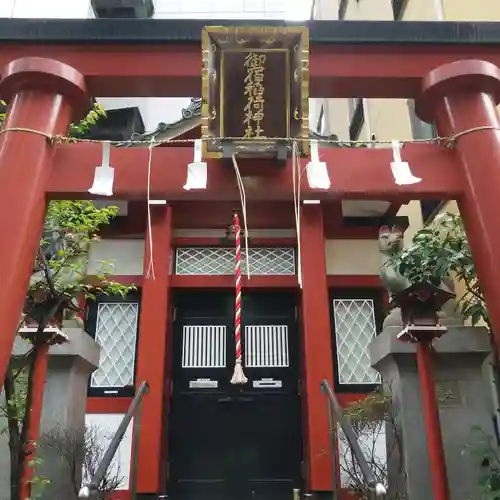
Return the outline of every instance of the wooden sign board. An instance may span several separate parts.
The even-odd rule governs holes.
[[[308,137],[309,129],[308,105],[309,91],[309,39],[308,29],[303,27],[205,27],[202,34],[203,65],[202,80],[202,133],[205,158],[222,156],[223,143],[231,143],[238,156],[248,157],[261,156],[275,156],[278,144],[289,143],[289,138]],[[308,142],[303,140],[299,144],[301,153],[308,154]]]

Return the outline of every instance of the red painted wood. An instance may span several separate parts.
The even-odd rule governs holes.
[[[307,487],[311,491],[332,490],[332,465],[330,453],[328,415],[325,396],[320,392],[320,384],[325,377],[332,385],[333,373],[329,296],[326,275],[326,264],[324,248],[323,216],[321,205],[305,205],[301,211],[301,255],[303,278],[302,301],[302,316],[305,375],[306,381],[306,391],[303,397],[303,402],[306,406],[307,424],[307,442],[305,448],[308,474]]]
[[[0,380],[3,380],[9,362],[22,308],[42,230],[46,208],[45,193],[55,148],[49,145],[45,137],[27,132],[6,132],[0,136],[0,233],[2,237],[0,248],[0,275],[2,282],[0,289]],[[72,104],[78,107],[82,104],[74,99],[62,97],[59,93],[65,87],[73,87],[83,94],[83,77],[74,70],[55,61],[39,60],[24,60],[13,62],[3,70],[0,86],[0,95],[9,100],[8,115],[3,128],[27,127],[49,134],[66,134],[72,117]]]
[[[234,277],[229,275],[226,276],[222,275],[173,275],[171,278],[171,284],[172,288],[211,288],[215,289],[220,288],[234,288]],[[283,276],[278,275],[274,276],[251,276],[250,281],[246,276],[242,276],[242,285],[245,289],[250,288],[269,288],[294,289],[298,288],[297,276],[293,275]]]
[[[21,484],[21,494],[20,498],[30,498],[31,492],[31,484],[30,482],[33,477],[34,469],[30,464],[36,454],[36,448],[34,444],[38,441],[39,437],[40,422],[42,414],[44,393],[47,373],[49,345],[43,344],[38,347],[37,359],[33,368],[33,393],[31,406],[28,410],[29,414],[27,436],[28,449],[34,454],[27,455],[24,460],[23,473]]]
[[[108,281],[112,280],[113,281],[123,284],[123,285],[140,287],[143,281],[143,275],[114,275],[112,276],[107,276],[106,279]],[[88,281],[92,284],[97,286],[106,285],[97,277],[92,275],[88,275]]]
[[[426,431],[427,443],[433,490],[435,500],[450,500],[450,495],[447,476],[447,472],[443,440],[442,437],[438,403],[437,399],[432,358],[432,348],[430,344],[422,342],[417,344],[417,360],[421,394],[422,400],[422,408]]]
[[[84,74],[91,95],[102,95],[112,97],[180,97],[201,95],[201,46],[197,44],[119,45],[88,44],[84,45],[40,43],[34,44],[15,44],[3,45],[0,49],[0,67],[19,57],[34,56],[51,57],[71,65]],[[400,46],[364,45],[362,51],[357,44],[310,44],[310,97],[329,97],[336,98],[358,96],[369,98],[409,98],[418,96],[422,77],[437,66],[461,59],[482,59],[500,65],[500,49],[495,46],[462,46],[406,44]]]
[[[176,248],[181,247],[221,247],[221,238],[201,237],[175,237],[173,244]],[[250,238],[249,242],[251,247],[295,247],[297,244],[297,238]]]
[[[198,202],[178,202],[172,205],[174,210],[173,225],[175,229],[190,230],[226,230],[229,224],[229,216],[238,205],[234,202]],[[295,221],[292,201],[278,202],[248,202],[247,212],[251,222],[251,229],[286,229],[295,230]],[[147,216],[147,202],[135,200],[129,202],[128,215],[119,217],[101,231],[101,238],[131,239],[143,238],[146,230]],[[324,202],[325,224],[325,237],[333,239],[376,239],[378,235],[378,227],[343,227],[342,213],[338,210],[340,202],[334,201]],[[174,237],[174,246],[205,245],[221,245],[220,238],[210,238]],[[296,238],[254,238],[250,241],[253,246],[296,245]],[[399,202],[395,202],[392,206],[399,206]],[[202,212],[204,217],[199,217]]]
[[[126,413],[133,398],[129,397],[87,397],[86,413],[95,413],[99,414],[116,413]]]
[[[234,285],[234,280],[231,276],[203,275],[177,275],[173,274],[170,279],[172,288],[199,288],[203,287],[214,288],[232,288]],[[363,288],[380,287],[381,285],[379,276],[375,275],[327,275],[328,288]],[[297,276],[278,276],[252,276],[249,281],[246,276],[242,276],[244,286],[248,288],[289,288],[293,289],[298,288]],[[108,279],[124,284],[131,285],[133,284],[140,288],[143,282],[143,276],[129,275],[113,275]]]
[[[226,202],[218,200],[210,202],[204,202],[199,199],[194,202],[178,202],[173,204],[174,212],[174,227],[181,229],[225,229],[232,224],[231,216],[235,209],[240,210],[240,202]],[[249,229],[290,229],[295,227],[295,221],[293,205],[292,201],[273,202],[272,200],[264,200],[253,202],[249,200],[247,206]]]
[[[500,220],[498,206],[500,190],[500,121],[496,106],[500,98],[500,69],[485,62],[473,61],[463,61],[438,68],[427,77],[424,83],[424,91],[421,100],[417,102],[417,110],[425,120],[435,119],[439,134],[455,134],[477,127],[494,127],[492,129],[473,132],[459,138],[455,146],[455,152],[457,160],[457,170],[464,179],[464,194],[458,198],[459,209],[465,225],[469,242],[497,344],[500,345],[500,262],[500,233],[497,229]]]
[[[434,199],[451,199],[461,196],[463,181],[455,165],[456,159],[452,151],[435,144],[413,144],[405,146],[403,158],[411,164],[413,173],[423,179],[421,183],[398,187],[394,182],[389,165],[392,160],[392,152],[386,148],[325,148],[320,151],[321,159],[327,163],[332,185],[330,191],[311,190],[306,183],[302,183],[302,197],[310,199],[390,199],[405,197],[409,199],[429,198]],[[154,148],[153,155],[151,198],[167,199],[171,202],[186,201],[232,201],[239,208],[239,196],[233,172],[218,160],[209,160],[208,190],[185,191],[183,187],[186,181],[187,165],[193,160],[193,147],[173,148]],[[57,150],[50,178],[46,184],[47,192],[55,199],[90,197],[87,191],[92,184],[95,166],[101,162],[101,147],[96,144],[80,144],[61,145]],[[286,167],[279,167],[272,160],[246,161],[241,160],[241,171],[257,176],[254,187],[248,187],[246,195],[249,201],[291,201],[293,197],[292,176],[292,161],[288,161]],[[117,148],[112,151],[112,163],[115,169],[114,199],[142,199],[146,198],[148,154],[147,148]],[[161,167],[169,164],[169,168]]]
[[[329,288],[380,288],[381,284],[380,277],[377,275],[327,275],[327,281]]]
[[[166,369],[167,347],[167,327],[169,306],[170,280],[169,274],[171,253],[172,227],[172,207],[152,207],[152,229],[154,276],[147,277],[150,256],[148,240],[146,246],[140,317],[136,379],[138,385],[146,380],[150,386],[149,393],[143,398],[142,415],[142,426],[138,448],[138,493],[155,493],[163,490],[165,485],[160,482],[162,463],[166,457],[162,456],[163,444],[160,438],[163,434],[165,402],[164,387],[167,376]]]

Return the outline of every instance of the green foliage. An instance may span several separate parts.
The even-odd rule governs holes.
[[[20,433],[22,423],[24,416],[24,410],[26,406],[27,389],[28,371],[26,365],[20,369],[12,369],[11,372],[12,373],[15,385],[15,390],[10,398],[6,401],[4,405],[0,405],[0,418],[2,422],[10,418],[14,420]],[[8,428],[0,427],[0,435],[8,432]]]
[[[16,369],[9,367],[4,382],[6,402],[0,409],[0,416],[8,425],[3,431],[9,434],[11,485],[10,500],[26,500],[20,498],[20,487],[24,460],[29,457],[29,467],[37,467],[42,459],[36,454],[36,443],[28,442],[27,433],[33,390],[33,370],[40,345],[48,340],[41,335],[48,324],[54,323],[61,327],[65,319],[76,319],[76,313],[80,311],[78,300],[82,295],[88,298],[94,298],[96,293],[124,296],[135,287],[122,285],[109,279],[113,270],[109,263],[102,262],[96,277],[99,283],[91,283],[87,275],[88,256],[91,243],[97,241],[99,230],[110,223],[119,209],[114,206],[99,208],[89,201],[51,201],[48,206],[43,234],[39,247],[23,311],[23,322],[36,326],[36,332],[30,339],[32,346],[26,355],[16,360]],[[70,125],[69,133],[73,137],[81,137],[106,113],[97,103],[83,121]],[[31,484],[31,499],[37,499],[50,481],[46,478],[38,476],[35,471]],[[0,113],[0,127],[5,119],[6,113]]]
[[[477,492],[473,497],[473,500],[500,500],[500,449],[493,437],[485,433],[483,429],[476,426],[473,430],[471,442],[464,451],[473,461],[473,466],[477,468],[479,478]]]
[[[346,416],[349,416],[353,425],[357,423],[362,424],[376,420],[378,421],[387,420],[390,412],[390,408],[391,396],[380,387],[358,401],[348,405],[345,409]]]
[[[34,469],[33,475],[29,481],[31,488],[31,495],[29,500],[35,500],[42,497],[44,491],[51,482],[51,480],[44,476],[36,474],[36,467],[43,465],[44,460],[37,456],[33,456],[35,457],[28,461],[28,466],[32,469]],[[36,444],[33,444],[33,448],[36,449]]]
[[[450,213],[437,216],[433,223],[416,232],[409,247],[404,249],[387,263],[398,269],[401,274],[409,279],[410,283],[428,282],[438,286],[444,281],[454,278],[465,286],[465,294],[460,299],[458,304],[462,315],[465,319],[469,319],[474,326],[483,320],[489,327],[489,320],[482,293],[461,216]]]
[[[81,137],[88,132],[91,126],[95,125],[100,118],[106,116],[106,113],[103,107],[99,103],[94,103],[93,108],[88,114],[85,119],[81,120],[78,124],[71,124],[70,126],[69,135],[76,138]]]
[[[105,117],[106,113],[103,107],[99,103],[94,103],[93,107],[85,118],[78,123],[74,123],[70,124],[69,131],[69,136],[71,137],[78,138],[83,136],[90,130],[91,126],[95,125],[101,117]],[[6,103],[0,100],[0,126],[3,124],[7,115],[6,112],[1,112],[4,109],[6,109]]]
[[[43,236],[40,246],[41,252],[37,261],[37,267],[30,284],[30,293],[40,295],[40,291],[56,293],[63,298],[63,303],[76,297],[80,294],[84,294],[88,298],[93,298],[96,292],[108,294],[125,296],[133,287],[121,285],[108,279],[113,270],[112,266],[106,262],[102,262],[97,277],[100,282],[98,286],[88,281],[87,272],[88,254],[91,243],[99,240],[98,231],[101,227],[110,223],[117,213],[118,207],[112,206],[97,208],[91,201],[52,201],[48,207]]]
[[[489,331],[492,354],[492,373],[498,397],[500,398],[500,369],[498,353],[483,295],[461,217],[455,214],[448,213],[438,216],[431,224],[416,232],[409,248],[404,249],[390,261],[411,283],[428,282],[438,285],[451,278],[456,280],[464,286],[465,294],[459,298],[458,307],[463,318],[469,320],[474,327],[483,321]],[[466,450],[478,461],[479,473],[479,492],[475,500],[500,500],[500,448],[480,429],[476,429],[474,443]]]
[[[6,110],[6,105],[5,101],[0,100],[0,125],[2,124],[5,119],[6,115],[6,112],[3,110]]]

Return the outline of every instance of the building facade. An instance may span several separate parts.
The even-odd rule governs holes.
[[[119,216],[100,241],[92,246],[88,274],[95,274],[102,260],[113,263],[116,280],[137,285],[138,290],[125,299],[102,297],[86,306],[85,319],[87,331],[102,345],[101,361],[88,386],[87,421],[114,432],[130,403],[137,384],[146,379],[153,385],[143,423],[139,491],[150,494],[199,494],[200,483],[211,496],[218,497],[221,478],[232,477],[231,494],[241,496],[238,480],[256,480],[244,495],[262,498],[274,489],[285,499],[295,488],[328,494],[332,486],[332,464],[329,453],[327,404],[318,387],[322,378],[330,379],[340,401],[345,405],[362,397],[380,384],[378,373],[370,367],[368,346],[381,327],[386,296],[379,279],[380,258],[377,245],[378,226],[389,221],[407,228],[407,238],[441,207],[441,199],[426,207],[417,201],[403,205],[381,201],[347,201],[309,205],[299,244],[292,203],[251,203],[248,208],[251,274],[244,284],[242,326],[245,368],[252,382],[239,390],[229,384],[233,363],[234,281],[234,243],[228,230],[232,223],[233,203],[178,203],[170,207],[155,207],[151,232],[155,255],[156,280],[142,280],[148,271],[145,258],[151,250],[147,234],[147,202],[122,202]],[[417,119],[410,101],[360,98],[311,101],[311,129],[322,136],[336,135],[343,140],[385,140],[432,136],[434,130]],[[199,109],[189,95],[175,100],[111,99],[95,96],[110,112],[98,133],[101,138],[126,140],[133,134],[141,138],[154,131],[174,137],[199,137]],[[367,0],[321,1],[316,4],[316,19],[375,20],[494,20],[500,17],[496,1],[478,1],[467,7],[460,2]],[[285,13],[283,3],[266,1],[251,7],[232,1],[218,4],[217,14],[201,2],[196,17],[228,18],[257,18],[280,19]],[[319,303],[315,313],[304,317],[296,275],[300,250],[311,302],[316,288],[328,288],[328,304]],[[130,431],[119,450],[122,474],[126,477],[122,496],[127,496],[132,440]],[[193,11],[183,12],[184,6],[157,2],[157,17],[192,17]],[[85,5],[81,18],[93,12]]]

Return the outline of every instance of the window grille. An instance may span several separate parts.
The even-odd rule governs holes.
[[[176,250],[175,274],[180,275],[234,275],[235,269],[235,248],[223,247],[183,247]],[[291,247],[257,247],[249,249],[251,275],[294,275],[296,271],[295,249]],[[243,248],[241,261],[242,273],[246,273],[246,262],[245,251]]]
[[[183,328],[182,351],[182,368],[222,368],[226,366],[226,327],[219,325],[185,325]]]
[[[338,367],[339,384],[375,384],[380,382],[380,374],[370,366],[369,346],[376,333],[376,325],[373,299],[334,299],[333,304],[333,310]]]
[[[102,302],[98,304],[95,340],[100,344],[101,348],[99,368],[91,375],[91,388],[112,388],[130,386],[134,384],[136,348],[139,304],[127,302],[117,303]]]
[[[266,368],[289,367],[288,331],[288,325],[250,325],[245,327],[245,366],[253,368]]]

